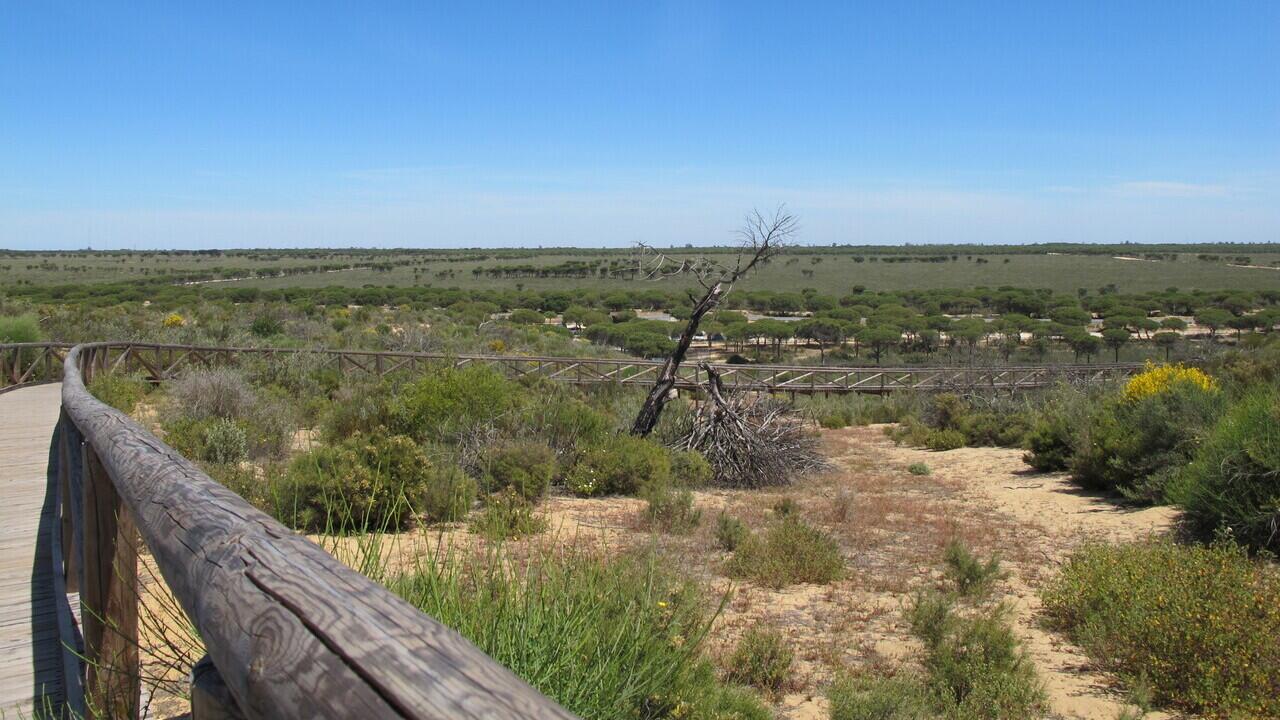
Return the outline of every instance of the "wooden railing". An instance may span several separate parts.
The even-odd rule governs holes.
[[[292,355],[318,356],[340,371],[380,376],[399,371],[413,372],[446,362],[458,366],[484,363],[515,377],[538,376],[584,385],[602,384],[651,385],[662,362],[634,359],[606,359],[500,355],[454,355],[427,353],[344,350],[212,347],[109,341],[84,347],[82,359],[96,369],[141,372],[156,381],[164,381],[188,365],[235,364],[240,358]],[[729,389],[800,394],[831,393],[882,394],[902,390],[935,391],[1015,390],[1042,388],[1058,383],[1097,383],[1125,377],[1141,369],[1138,364],[1086,364],[1027,366],[919,367],[909,368],[713,364]],[[58,379],[69,344],[39,343],[19,345],[0,345],[0,388]],[[683,389],[704,388],[706,371],[689,361],[680,368],[676,387]]]
[[[177,360],[160,367],[154,354],[144,359],[126,345],[105,343],[79,346],[60,355],[48,346],[41,358],[59,358],[62,377],[62,413],[50,446],[49,500],[56,509],[53,532],[54,593],[63,641],[68,716],[138,718],[141,687],[138,645],[138,551],[145,547],[170,591],[202,638],[208,657],[200,663],[192,699],[194,719],[218,717],[279,718],[569,718],[573,717],[457,634],[245,502],[123,414],[91,397],[84,384],[96,373],[128,365],[110,354],[118,349],[160,375],[174,370]],[[9,378],[34,381],[28,366]],[[70,596],[78,592],[80,611],[78,627]]]

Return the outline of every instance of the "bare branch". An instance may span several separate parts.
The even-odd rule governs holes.
[[[632,435],[646,436],[653,430],[676,382],[676,374],[687,353],[703,317],[716,309],[738,280],[779,253],[797,230],[797,220],[780,205],[770,218],[756,210],[749,214],[739,234],[741,242],[734,264],[730,267],[709,257],[677,258],[646,244],[639,244],[638,270],[648,279],[657,280],[682,275],[692,276],[704,290],[699,300],[691,292],[690,299],[693,303],[690,316],[671,354],[656,377],[655,382],[633,425]]]

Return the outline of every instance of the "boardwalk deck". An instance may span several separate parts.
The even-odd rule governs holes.
[[[35,717],[48,699],[53,707],[59,702],[62,689],[60,644],[53,598],[52,567],[47,528],[52,517],[52,508],[45,506],[49,442],[60,411],[60,387],[57,383],[17,389],[0,395],[0,718]]]

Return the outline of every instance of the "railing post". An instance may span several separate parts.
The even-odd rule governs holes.
[[[191,720],[244,720],[245,716],[239,708],[212,660],[206,655],[194,664],[191,670],[191,686],[190,690]]]
[[[137,531],[109,476],[91,444],[85,443],[82,449],[84,468],[83,480],[84,550],[81,592],[82,623],[87,670],[85,687],[87,712],[91,718],[139,718],[141,688],[138,649],[138,624]]]

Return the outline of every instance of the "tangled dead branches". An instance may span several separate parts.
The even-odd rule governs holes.
[[[678,443],[680,448],[700,451],[713,467],[716,483],[727,486],[752,488],[789,483],[797,474],[825,468],[827,464],[819,449],[818,437],[806,427],[804,421],[784,403],[751,393],[726,394],[717,372],[704,362],[703,367],[710,379],[706,389],[710,398],[692,417],[689,431]]]

